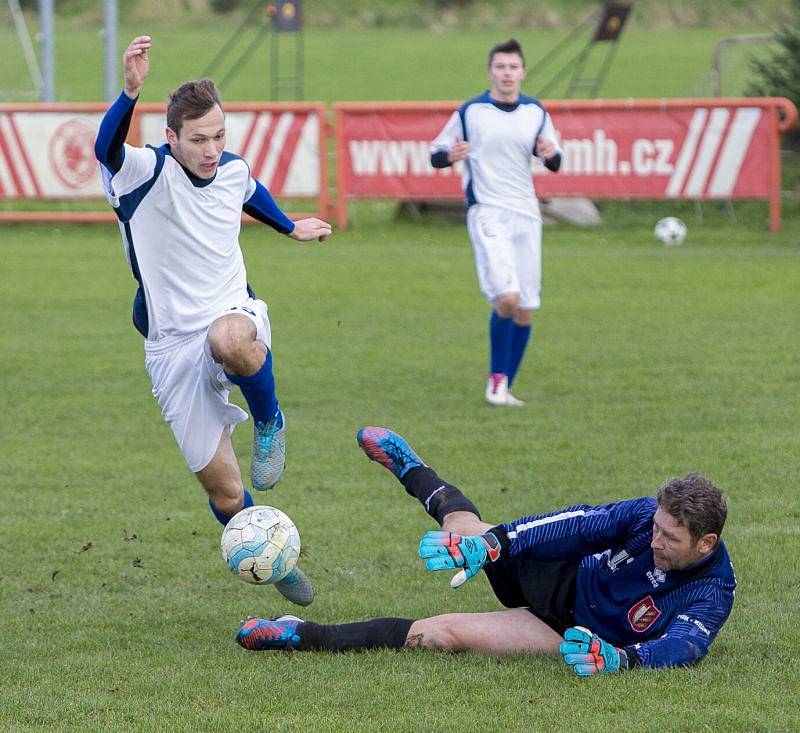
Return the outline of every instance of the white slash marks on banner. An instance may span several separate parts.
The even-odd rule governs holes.
[[[257,114],[252,127],[252,134],[249,134],[240,155],[250,164],[252,175],[263,182],[269,189],[272,185],[272,180],[275,174],[284,144],[294,121],[295,115],[291,112],[283,112],[277,115],[267,112],[262,112]]]
[[[677,197],[680,193],[696,151],[698,141],[705,124],[708,114],[708,110],[703,108],[697,108],[694,113],[690,122],[689,129],[674,170],[667,187],[666,194],[670,197]]]
[[[718,150],[722,140],[722,136],[730,116],[729,110],[724,108],[715,108],[712,112],[704,133],[697,158],[685,190],[687,196],[697,196],[702,194]]]
[[[762,110],[758,108],[743,108],[737,109],[708,190],[709,195],[717,197],[724,197],[730,195],[733,189],[756,128],[762,116]]]
[[[705,194],[716,197],[723,197],[731,195],[762,113],[759,108],[743,108],[736,110],[730,123],[730,109],[716,108],[710,112],[705,108],[697,108],[693,114],[685,140],[666,190],[667,196],[674,198],[680,195],[695,197]]]
[[[319,130],[320,120],[318,114],[313,113],[308,115],[300,130],[297,142],[289,163],[282,189],[283,195],[310,196],[317,196],[320,192],[320,161]]]
[[[285,112],[281,114],[272,136],[269,142],[269,152],[259,175],[265,182],[272,182],[277,166],[279,158],[288,134],[294,120],[295,115],[290,112]]]
[[[243,158],[252,166],[255,156],[251,154],[251,148],[256,151],[259,150],[272,121],[272,113],[268,112],[254,112],[252,121],[239,154]]]
[[[41,195],[40,188],[36,179],[29,159],[12,114],[8,113],[0,113],[0,194],[9,197],[37,197]]]

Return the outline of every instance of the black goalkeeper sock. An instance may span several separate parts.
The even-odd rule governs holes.
[[[323,625],[311,622],[304,622],[298,625],[297,633],[300,637],[299,650],[319,650],[342,651],[387,648],[400,649],[404,647],[408,632],[414,620],[398,618],[379,618],[366,621],[334,625]]]
[[[446,515],[455,511],[466,511],[474,513],[480,520],[480,515],[474,504],[456,487],[442,480],[432,468],[426,466],[410,469],[401,480],[407,492],[418,499],[422,504],[428,514],[441,526]]]

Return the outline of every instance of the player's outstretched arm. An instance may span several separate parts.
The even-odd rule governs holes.
[[[125,78],[123,91],[104,116],[99,128],[95,143],[95,156],[110,176],[118,173],[121,169],[125,158],[124,147],[137,98],[144,80],[149,72],[149,62],[147,50],[151,44],[149,36],[138,36],[131,41],[123,55],[124,72]]]
[[[564,640],[560,645],[560,651],[566,664],[572,667],[577,676],[589,676],[601,673],[616,672],[628,668],[628,657],[625,651],[617,648],[602,639],[584,627],[576,626],[566,630],[564,634]]]
[[[317,240],[321,242],[326,240],[332,234],[332,229],[330,224],[318,218],[311,217],[304,219],[298,220],[294,222],[294,229],[286,235],[298,241],[310,241]]]
[[[441,530],[428,531],[420,541],[418,553],[421,558],[426,560],[426,568],[431,571],[461,568],[450,581],[450,586],[456,589],[473,577],[489,562],[493,562],[500,558],[501,546],[495,534],[488,532],[479,536],[465,536]]]
[[[133,100],[138,96],[145,79],[149,73],[149,61],[148,50],[151,46],[151,37],[144,35],[135,38],[131,41],[123,55],[124,73],[125,78],[124,87],[125,94]]]

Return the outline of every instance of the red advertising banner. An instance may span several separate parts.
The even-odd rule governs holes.
[[[4,104],[0,106],[0,199],[51,199],[64,200],[105,198],[93,146],[106,104],[26,104],[22,105]],[[317,199],[318,214],[327,219],[329,203],[327,172],[327,112],[324,105],[312,103],[240,104],[226,104],[226,148],[242,156],[250,165],[252,173],[268,187],[274,196],[295,199]],[[138,104],[128,136],[129,143],[160,145],[165,141],[165,106],[158,104]],[[84,221],[117,220],[112,211],[103,205],[103,211],[48,212],[44,211],[0,211],[0,221],[32,221],[59,220]]]
[[[564,153],[560,172],[554,175],[533,159],[531,172],[539,196],[585,196],[595,198],[703,199],[771,199],[773,227],[779,226],[780,163],[777,132],[794,127],[798,113],[787,99],[757,98],[753,99],[659,100],[545,102],[558,132]],[[435,170],[429,163],[429,146],[458,104],[454,103],[356,104],[336,104],[337,166],[339,224],[346,223],[346,198],[440,199],[461,197],[461,165]]]

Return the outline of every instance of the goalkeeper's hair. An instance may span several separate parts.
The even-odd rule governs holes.
[[[519,55],[522,61],[523,69],[525,66],[525,59],[521,44],[516,39],[512,38],[507,41],[497,44],[490,49],[488,57],[488,67],[491,67],[494,55],[498,53],[516,54]]]
[[[676,519],[679,525],[687,528],[693,538],[698,540],[709,532],[720,536],[727,516],[727,506],[721,490],[710,481],[699,474],[691,473],[683,478],[672,478],[665,482],[659,489],[657,493],[658,506]]]
[[[198,81],[190,81],[183,84],[169,96],[166,116],[167,126],[179,136],[184,120],[193,120],[204,116],[216,105],[222,106],[220,95],[213,81],[209,79],[203,79]]]

